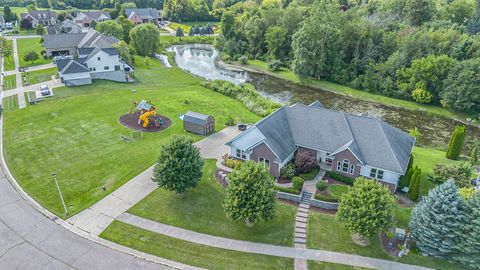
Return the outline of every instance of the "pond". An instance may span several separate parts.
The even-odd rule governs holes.
[[[392,105],[387,105],[355,98],[351,96],[301,85],[265,74],[251,71],[245,72],[238,68],[229,70],[218,62],[218,52],[210,45],[183,45],[170,47],[169,50],[175,52],[175,61],[179,67],[201,77],[209,80],[220,79],[231,81],[237,84],[249,81],[263,95],[277,102],[288,104],[299,102],[306,104],[319,100],[325,107],[353,114],[370,116],[379,118],[405,131],[417,127],[422,135],[418,142],[419,144],[442,149],[446,149],[451,133],[456,125],[461,123],[456,120],[418,110],[412,110]],[[480,137],[480,128],[472,125],[467,125],[467,142],[463,152],[468,155],[470,146],[468,142],[475,137]]]

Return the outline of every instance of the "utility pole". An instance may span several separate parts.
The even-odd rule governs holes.
[[[61,190],[58,183],[56,173],[52,173],[52,175],[55,181],[56,185],[57,188],[63,205],[64,209],[66,215],[68,215],[68,211],[65,203],[64,200]]]

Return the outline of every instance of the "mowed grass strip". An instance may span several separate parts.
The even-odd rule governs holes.
[[[5,57],[4,58],[4,71],[8,71],[16,69],[15,68],[14,60],[13,55],[13,41],[11,40],[7,40],[7,46],[9,46],[11,48],[12,52],[9,56]]]
[[[162,223],[202,233],[234,239],[243,240],[289,246],[293,246],[293,236],[296,208],[289,204],[278,203],[275,218],[269,222],[258,222],[253,227],[249,227],[242,223],[234,222],[227,217],[222,206],[225,196],[225,190],[217,181],[214,174],[216,169],[215,160],[207,160],[203,173],[203,176],[196,188],[181,195],[161,189],[156,190],[129,210],[129,213],[156,221]]]
[[[193,243],[166,236],[146,230],[124,223],[115,221],[99,236],[103,238],[134,249],[164,258],[186,264],[214,270],[219,269],[243,270],[258,269],[266,270],[273,269],[293,269],[293,259],[256,254],[248,253],[217,248],[207,246]]]
[[[19,108],[18,101],[18,95],[17,94],[3,98],[3,106],[4,112],[12,111],[17,109]]]
[[[370,269],[368,268],[356,267],[352,266],[339,264],[331,263],[316,261],[308,261],[308,269],[311,270],[359,270]]]
[[[165,68],[157,61],[152,61],[151,69],[145,68],[143,58],[138,58],[136,69],[137,84],[125,84],[99,80],[92,85],[70,88],[56,88],[54,97],[22,110],[17,110],[5,113],[4,126],[5,156],[10,169],[17,180],[27,193],[43,206],[61,217],[66,217],[51,174],[56,173],[68,207],[70,216],[90,206],[155,163],[161,145],[175,135],[184,135],[198,140],[203,137],[184,132],[182,123],[178,116],[190,110],[213,115],[216,119],[216,130],[223,129],[227,115],[234,115],[239,122],[255,123],[260,118],[247,110],[242,103],[207,89],[200,86],[200,80],[176,68]],[[143,99],[148,100],[158,107],[158,113],[169,117],[173,123],[168,129],[155,133],[144,133],[145,139],[127,143],[120,140],[120,133],[129,136],[131,131],[118,122],[120,116],[129,112],[132,105],[131,100],[139,101]]]
[[[32,84],[37,84],[43,82],[52,80],[52,76],[58,74],[58,69],[55,67],[51,68],[49,68],[40,70],[32,71],[28,71],[28,73],[22,73],[22,75],[26,76],[27,80],[27,83]],[[22,84],[24,84],[24,81],[22,81]]]
[[[13,89],[17,87],[16,82],[16,74],[12,74],[4,77],[3,86],[3,90],[8,90]]]
[[[41,38],[24,38],[20,39],[17,39],[17,46],[19,57],[19,63],[21,67],[24,67],[40,65],[49,63],[53,60],[49,59],[44,59],[41,53],[44,49],[43,44],[39,41],[41,41]],[[33,63],[29,61],[27,62],[23,59],[26,54],[31,51],[35,51],[39,55],[39,59],[33,62]]]

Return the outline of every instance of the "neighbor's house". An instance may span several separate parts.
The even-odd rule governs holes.
[[[78,57],[73,59],[65,59],[57,60],[56,62],[59,72],[59,76],[62,82],[67,86],[73,86],[91,84],[93,79],[101,79],[122,82],[133,82],[134,78],[133,74],[134,70],[120,58],[118,51],[114,48],[109,48],[89,47],[87,48],[79,48],[77,53]]]
[[[58,23],[53,27],[54,31],[52,33],[50,32],[52,27],[48,27],[48,34],[75,34],[82,33],[82,27],[71,20],[70,19],[66,19],[65,21]]]
[[[252,160],[264,163],[268,166],[271,174],[278,178],[280,174],[280,169],[293,159],[297,151],[310,151],[315,155],[320,167],[353,178],[361,176],[378,180],[387,185],[393,193],[396,189],[400,176],[405,174],[413,148],[415,139],[404,132],[376,118],[348,114],[323,108],[319,102],[314,102],[310,106],[299,104],[283,107],[257,123],[227,143],[230,148],[230,155],[240,160]]]
[[[44,37],[44,47],[45,47],[47,56],[73,55],[77,55],[77,49],[80,48],[96,47],[101,48],[111,48],[120,41],[117,38],[109,36],[104,35],[91,28],[86,33],[66,34],[48,35]]]
[[[40,24],[46,27],[55,25],[57,21],[57,16],[56,12],[49,10],[33,10],[26,13],[22,13],[21,16],[21,20],[26,19],[30,20],[31,23],[33,28],[35,28]]]
[[[84,27],[88,28],[93,21],[97,22],[103,22],[112,19],[109,13],[105,11],[90,11],[86,12],[81,12],[75,17],[74,22]]]
[[[152,22],[157,25],[158,25],[160,19],[159,12],[157,9],[149,8],[143,8],[141,9],[125,9],[125,11],[127,18],[131,21],[136,24],[140,24],[145,23]]]

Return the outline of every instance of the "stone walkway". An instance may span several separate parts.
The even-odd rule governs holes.
[[[147,230],[178,239],[198,244],[219,248],[237,251],[260,254],[282,257],[307,260],[314,260],[338,264],[342,264],[359,267],[387,270],[399,270],[428,269],[427,268],[384,260],[330,251],[272,245],[246,241],[236,240],[209,235],[187,230],[163,224],[127,213],[124,213],[116,219],[122,222]]]
[[[295,229],[294,240],[296,248],[306,248],[307,234],[307,229],[308,215],[311,201],[312,193],[304,191],[301,196],[301,202],[298,208],[296,216],[295,225]],[[306,259],[300,258],[295,258],[295,270],[307,270],[307,263]]]

